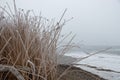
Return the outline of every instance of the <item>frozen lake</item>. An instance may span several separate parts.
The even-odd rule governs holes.
[[[104,78],[108,80],[120,80],[120,57],[119,53],[120,55],[119,49],[120,51],[119,47],[117,50],[117,48],[113,48],[107,51],[104,51],[100,53],[98,53],[87,58],[81,61],[75,62],[73,63],[76,64],[75,66],[79,67],[85,70],[93,73],[94,74],[100,75],[99,76]],[[73,51],[73,52],[65,54],[66,56],[70,56],[74,58],[82,58],[87,56],[91,54],[88,54],[83,51]],[[98,51],[101,49],[97,50],[99,49],[94,49],[93,52],[98,50]],[[92,52],[93,51],[89,52],[92,53]],[[115,52],[117,53],[114,53]]]

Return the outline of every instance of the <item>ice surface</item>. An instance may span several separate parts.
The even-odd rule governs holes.
[[[115,55],[106,53],[101,53],[94,55],[88,58],[76,63],[76,64],[80,64],[82,65],[77,65],[77,67],[79,67],[85,70],[93,73],[99,75],[99,76],[109,80],[120,80],[120,57],[119,55]],[[77,52],[73,53],[70,53],[65,55],[70,56],[76,58],[84,57],[88,55],[89,54],[87,54],[83,52]]]

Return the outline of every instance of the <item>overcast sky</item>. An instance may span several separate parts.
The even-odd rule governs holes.
[[[65,14],[65,19],[70,19],[68,18],[74,17],[74,19],[66,24],[64,27],[64,32],[67,33],[71,31],[75,34],[77,35],[75,39],[76,42],[80,42],[83,41],[82,43],[86,44],[87,45],[120,45],[120,8],[120,0],[16,0],[17,6],[17,7],[22,8],[27,10],[30,9],[30,10],[33,9],[37,15],[38,12],[42,12],[42,15],[45,17],[50,18],[48,19],[54,18],[59,19],[65,8],[67,8],[68,9],[66,15]],[[1,5],[5,3],[3,2],[9,2],[7,3],[12,4],[12,0],[0,0],[0,3]]]

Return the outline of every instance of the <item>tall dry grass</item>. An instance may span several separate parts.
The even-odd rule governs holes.
[[[61,78],[57,75],[57,67],[58,63],[57,62],[58,46],[62,44],[60,43],[68,36],[66,36],[61,39],[60,38],[60,34],[63,26],[65,22],[61,23],[61,19],[63,18],[65,11],[63,14],[61,18],[58,22],[50,21],[40,16],[31,15],[32,11],[26,11],[26,12],[22,9],[17,10],[14,0],[14,13],[11,9],[8,4],[8,6],[9,10],[3,7],[0,7],[0,69],[0,79],[3,80],[7,79],[12,80],[16,80],[16,78],[20,80],[56,80]],[[69,46],[73,38],[72,38],[66,47],[65,45],[64,48],[61,48],[59,53],[63,54],[62,55],[72,46]]]

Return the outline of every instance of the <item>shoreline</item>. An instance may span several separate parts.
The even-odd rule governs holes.
[[[75,79],[72,78],[71,80],[87,80],[90,79],[90,80],[107,80],[102,77],[101,77],[99,75],[96,74],[94,74],[90,72],[74,65],[72,66],[68,72],[68,74],[64,75],[63,78],[61,80],[70,80],[70,79],[65,79],[65,78],[69,78],[69,76],[71,76],[74,77]],[[61,69],[59,70],[61,74],[63,71],[69,67],[71,63],[72,63],[78,59],[70,56],[63,56],[61,58],[59,58],[59,68]],[[70,73],[69,72],[74,71],[74,72]],[[77,71],[75,72],[75,71]],[[80,77],[80,76],[82,76]],[[83,77],[83,76],[85,76]],[[62,72],[61,71],[62,71]],[[81,79],[82,78],[82,79]]]
[[[92,73],[82,69],[78,67],[72,66],[67,72],[67,73],[63,75],[63,77],[59,80],[107,80],[103,78],[98,75]],[[57,71],[61,71],[58,73],[61,74],[67,69],[70,67],[69,65],[61,64],[58,66],[59,70]]]
[[[108,80],[120,80],[120,70],[118,66],[120,66],[119,62],[120,56],[114,55],[112,55],[100,53],[101,54],[97,54],[86,59],[82,61],[75,63],[79,65],[73,65],[76,67],[86,71],[89,72],[94,75],[94,74],[99,76],[100,77],[101,77]],[[74,57],[74,52],[73,55],[72,53],[70,57],[70,55],[69,53],[67,57],[65,54],[63,59],[62,57],[61,63],[64,62],[63,65],[66,65],[67,61],[68,61],[70,62],[69,63],[73,63],[77,58],[78,60],[78,56],[83,56],[79,54],[80,55],[76,56],[76,52]],[[68,60],[66,60],[67,58]]]

